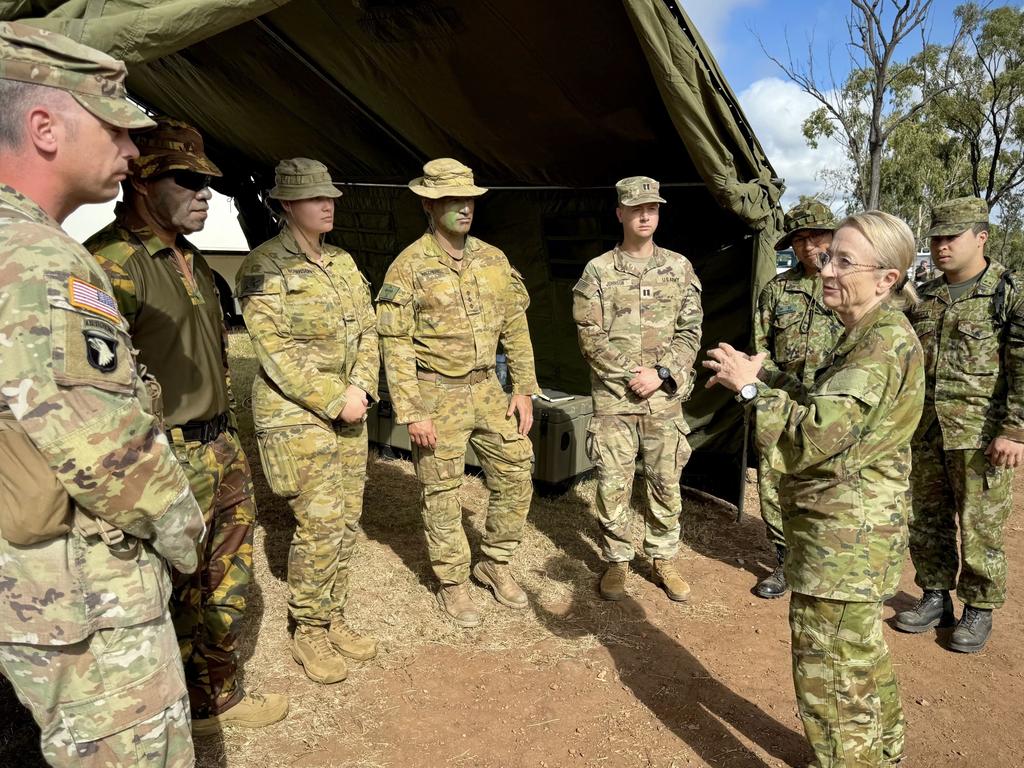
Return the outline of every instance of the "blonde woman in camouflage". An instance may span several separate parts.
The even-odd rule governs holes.
[[[782,475],[780,493],[787,553],[784,568],[792,592],[790,611],[794,678],[798,707],[818,768],[883,766],[897,762],[903,754],[905,724],[891,658],[882,633],[882,602],[896,591],[907,549],[910,445],[925,398],[922,348],[902,311],[917,298],[906,276],[915,254],[914,237],[904,222],[886,213],[872,211],[848,217],[837,226],[831,247],[821,257],[822,298],[845,325],[832,362],[810,386],[762,368],[764,353],[748,356],[723,343],[709,352],[704,365],[714,372],[708,385],[723,384],[756,410],[756,444],[771,468]]]
[[[273,492],[287,498],[297,522],[288,557],[289,612],[296,625],[291,653],[311,680],[333,684],[347,677],[346,659],[367,660],[376,655],[376,640],[358,634],[344,619],[348,588],[348,564],[354,550],[365,482],[368,442],[365,420],[370,399],[378,397],[379,355],[375,320],[368,285],[348,252],[325,243],[322,237],[333,229],[335,199],[340,196],[325,165],[312,159],[296,158],[279,162],[270,196],[279,203],[284,218],[280,234],[254,249],[242,264],[237,277],[245,322],[261,367],[253,385],[253,412],[262,465]]]

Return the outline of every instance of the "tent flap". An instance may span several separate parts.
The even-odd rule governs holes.
[[[42,0],[17,0],[13,2],[0,2],[0,20],[22,19],[33,25],[61,33],[132,64],[153,60],[177,51],[285,5],[291,0],[70,0],[61,4]]]

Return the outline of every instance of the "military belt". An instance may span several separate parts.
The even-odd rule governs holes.
[[[230,424],[228,413],[222,413],[206,421],[191,421],[179,426],[169,427],[166,431],[172,442],[190,442],[197,441],[203,443],[213,442],[222,432],[226,431]]]
[[[447,385],[455,385],[478,384],[496,376],[494,368],[481,369],[473,370],[462,376],[447,376],[436,372],[423,369],[417,369],[417,378],[422,381],[435,382]]]

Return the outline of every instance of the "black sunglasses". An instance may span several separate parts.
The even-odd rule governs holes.
[[[211,184],[212,176],[189,171],[179,170],[168,174],[174,181],[176,185],[194,192],[197,192],[208,187]]]

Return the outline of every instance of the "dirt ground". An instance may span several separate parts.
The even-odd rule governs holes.
[[[353,666],[346,682],[326,687],[309,681],[290,657],[287,627],[286,558],[292,525],[286,506],[268,492],[251,439],[251,423],[243,419],[242,430],[250,446],[260,508],[254,581],[240,653],[246,689],[288,693],[292,711],[283,723],[258,731],[234,729],[196,743],[201,768],[527,767],[532,768],[629,766],[747,768],[805,765],[811,758],[796,714],[791,680],[786,600],[762,601],[749,591],[770,565],[752,477],[747,487],[747,515],[737,525],[732,508],[692,496],[684,497],[684,530],[679,562],[694,591],[689,604],[672,604],[649,579],[649,564],[638,557],[628,582],[630,598],[617,604],[600,600],[595,587],[601,569],[592,511],[595,482],[587,478],[558,498],[535,497],[516,567],[531,604],[521,612],[501,607],[478,585],[473,597],[485,610],[482,627],[460,631],[437,612],[419,518],[417,486],[409,462],[371,456],[362,537],[354,562],[348,617],[352,624],[381,638],[379,658]],[[912,636],[885,629],[896,663],[908,725],[908,766],[1014,768],[1024,765],[1024,665],[1019,652],[1024,613],[1019,586],[1024,552],[1019,474],[1014,513],[1007,527],[1011,601],[997,616],[988,649],[971,657],[944,650],[949,630]],[[4,683],[0,688],[0,766],[42,766],[31,720]],[[465,521],[475,553],[479,543],[487,491],[480,478],[467,476],[463,494]],[[237,391],[246,394],[255,366],[246,338],[232,336],[232,363]],[[886,620],[916,597],[909,560],[900,590],[886,608]]]

